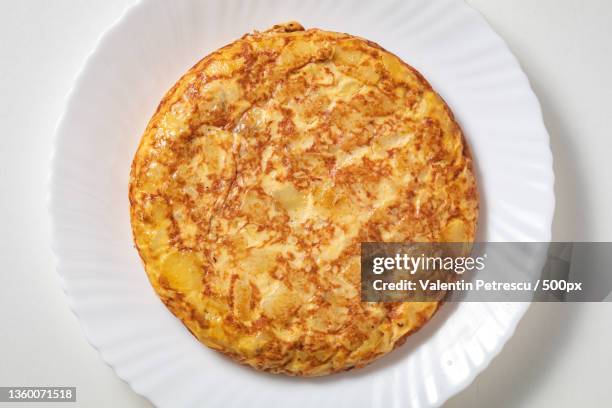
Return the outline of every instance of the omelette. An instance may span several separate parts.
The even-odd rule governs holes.
[[[478,193],[469,149],[449,107],[416,70],[371,41],[346,34],[313,29],[291,22],[247,35],[201,59],[167,92],[146,128],[132,164],[129,191],[131,223],[135,243],[154,291],[199,341],[241,363],[273,373],[301,376],[320,376],[364,366],[404,343],[409,335],[431,320],[440,302],[367,303],[360,300],[360,242],[473,242],[477,225]]]

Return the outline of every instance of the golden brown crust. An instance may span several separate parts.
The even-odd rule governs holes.
[[[134,239],[149,278],[160,298],[200,341],[240,362],[271,372],[306,376],[323,375],[362,366],[403,343],[408,335],[424,325],[437,310],[439,303],[361,303],[359,292],[359,243],[366,241],[473,241],[476,228],[479,201],[469,153],[461,131],[445,103],[418,72],[376,44],[349,35],[312,29],[306,31],[297,23],[287,23],[262,33],[252,33],[202,59],[165,95],[144,134],[132,165],[129,196]]]

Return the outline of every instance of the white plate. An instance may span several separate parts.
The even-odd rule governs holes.
[[[372,40],[404,59],[425,75],[453,109],[466,134],[475,157],[482,200],[480,239],[492,241],[549,241],[554,202],[552,159],[538,102],[516,60],[482,17],[460,0],[403,0],[371,1],[336,0],[180,1],[150,0],[133,7],[104,35],[76,82],[58,130],[51,182],[51,210],[53,221],[53,244],[67,296],[89,339],[120,377],[158,406],[284,407],[437,406],[468,385],[502,348],[529,305],[522,303],[445,304],[439,314],[403,347],[364,369],[319,379],[300,379],[264,374],[238,365],[199,344],[162,304],[151,289],[132,243],[128,210],[127,185],[131,160],[146,124],[163,94],[184,72],[204,55],[254,29],[265,29],[275,23],[298,19],[303,25],[356,34]]]

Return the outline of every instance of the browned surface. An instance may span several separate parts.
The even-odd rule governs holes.
[[[388,304],[361,303],[359,295],[359,242],[366,241],[473,241],[477,220],[478,196],[467,147],[448,107],[416,71],[373,43],[352,36],[313,29],[305,31],[296,22],[246,36],[201,60],[168,92],[148,125],[133,163],[130,186],[131,217],[135,240],[151,283],[164,302],[203,343],[255,368],[295,375],[322,375],[364,365],[405,341],[407,335],[427,322],[439,306],[436,302]]]

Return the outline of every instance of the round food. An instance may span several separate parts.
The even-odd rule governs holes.
[[[250,34],[200,60],[167,93],[149,123],[133,161],[129,193],[134,239],[152,286],[166,305],[202,343],[240,362],[270,372],[304,376],[323,375],[362,366],[394,349],[432,317],[439,302],[403,303],[369,303],[360,301],[360,242],[450,241],[473,242],[477,223],[478,197],[471,159],[461,131],[447,105],[417,71],[372,42],[346,34],[302,28],[297,22]]]

